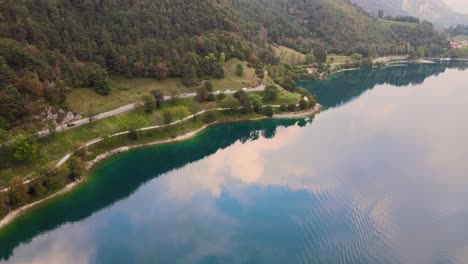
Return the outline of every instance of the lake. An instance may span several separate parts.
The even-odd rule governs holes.
[[[468,263],[468,161],[468,72],[464,63],[445,64],[406,64],[383,68],[339,73],[324,81],[299,83],[313,92],[327,109],[312,120],[270,120],[213,126],[191,140],[135,150],[104,161],[92,170],[90,178],[83,184],[63,197],[40,205],[0,231],[0,259],[8,263]]]

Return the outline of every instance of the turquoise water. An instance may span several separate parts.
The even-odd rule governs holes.
[[[272,120],[214,126],[190,141],[136,150],[105,161],[95,168],[87,182],[64,197],[37,207],[0,232],[0,258],[12,263],[468,263],[468,208],[465,201],[468,197],[468,119],[465,114],[468,103],[468,71],[462,70],[463,64],[436,65],[413,65],[375,70],[366,70],[343,73],[325,81],[302,84],[318,94],[319,101],[330,108],[311,121]]]

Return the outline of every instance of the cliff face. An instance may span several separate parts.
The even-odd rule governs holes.
[[[450,7],[443,2],[438,0],[352,0],[352,1],[366,10],[374,14],[377,14],[378,10],[384,10],[386,14],[394,16],[413,16],[433,22],[439,28],[447,27],[458,24],[468,24],[468,14],[463,14],[451,9]]]

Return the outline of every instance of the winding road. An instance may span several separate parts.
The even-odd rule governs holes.
[[[93,121],[98,120],[117,115],[122,113],[127,112],[141,106],[141,101],[136,103],[128,104],[113,110],[106,112],[101,113],[95,116],[94,117]],[[59,125],[61,126],[56,127],[56,131],[59,132],[74,128],[83,125],[90,123],[90,118],[88,117],[82,119],[70,122],[74,124],[74,127],[69,127],[65,124]],[[243,90],[247,92],[251,92],[264,91],[266,86],[262,84],[258,86],[253,88],[243,88]],[[191,98],[196,97],[196,93],[186,93],[180,95],[180,98]],[[48,129],[37,132],[37,134],[41,137],[47,136],[49,134],[49,130]],[[225,94],[233,94],[237,91],[226,90],[228,91],[224,91]],[[169,96],[164,96],[164,100],[169,100],[173,97]],[[222,91],[217,91],[213,94],[218,94]]]

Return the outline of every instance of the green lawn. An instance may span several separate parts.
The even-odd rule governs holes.
[[[398,25],[411,27],[415,27],[419,24],[415,23],[404,22],[381,19],[378,19],[380,25],[386,26],[389,27],[392,25]]]
[[[229,90],[237,90],[241,89],[245,87],[253,87],[258,86],[261,80],[257,77],[255,73],[255,69],[247,67],[247,62],[236,59],[231,59],[224,64],[223,69],[224,67],[225,77],[222,79],[211,79],[210,81],[213,85],[213,89],[222,91]],[[236,67],[239,63],[243,65],[244,69],[243,77],[240,77],[235,74],[236,70]]]
[[[350,56],[340,55],[332,54],[328,54],[327,57],[327,62],[331,63],[337,63],[342,64],[346,62],[347,60],[350,61],[351,61],[351,57]],[[332,57],[334,61],[332,62]]]
[[[452,40],[457,41],[461,41],[468,40],[468,36],[466,35],[459,35],[452,37]]]
[[[98,113],[112,110],[124,105],[141,101],[142,95],[147,94],[154,89],[161,89],[166,94],[170,94],[170,92],[174,90],[187,91],[188,88],[183,87],[178,79],[169,79],[161,81],[153,79],[141,78],[130,79],[120,78],[113,78],[110,82],[111,94],[107,96],[98,95],[92,88],[74,88],[67,96],[67,103],[72,111],[83,114],[87,112],[91,103]]]
[[[126,79],[124,78],[112,78],[110,84],[111,94],[107,96],[98,95],[92,88],[74,88],[67,96],[67,102],[71,111],[84,114],[88,111],[90,103],[98,113],[115,109],[121,106],[140,101],[142,96],[155,89],[161,89],[167,96],[174,92],[186,93],[187,92],[193,92],[195,88],[189,88],[182,85],[179,79],[169,79],[161,81],[153,79],[143,78]],[[260,79],[256,77],[254,69],[248,68],[246,62],[242,62],[237,59],[231,59],[225,63],[224,68],[225,74],[225,78],[219,80],[217,79],[211,80],[215,90],[237,90],[246,87],[259,85]],[[236,76],[235,71],[238,62],[244,66],[244,73],[243,77]]]
[[[273,45],[272,47],[274,55],[282,62],[287,64],[294,65],[300,65],[304,64],[306,60],[305,55],[293,49],[283,46],[277,45]]]

